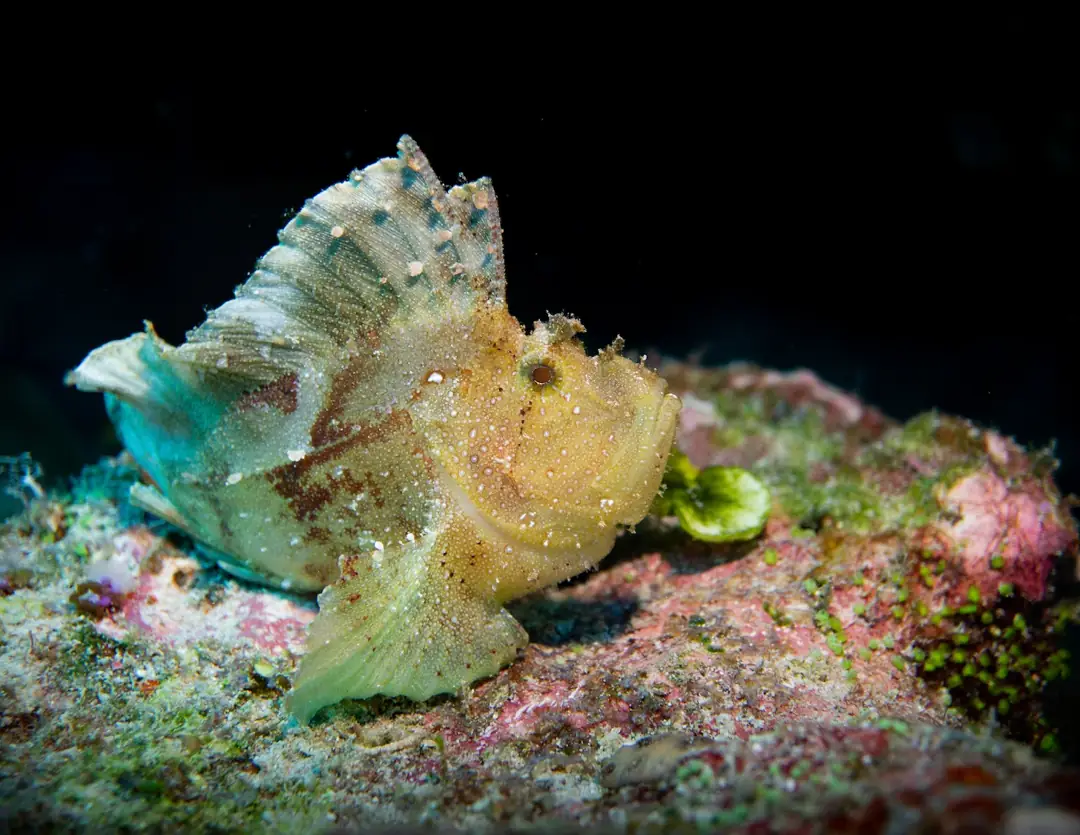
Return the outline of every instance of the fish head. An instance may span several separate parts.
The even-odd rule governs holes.
[[[644,366],[620,355],[621,341],[596,355],[589,355],[577,335],[584,330],[579,321],[559,314],[537,324],[524,340],[515,380],[521,394],[521,438],[513,464],[515,482],[529,497],[532,526],[521,530],[530,545],[553,547],[556,538],[561,546],[589,551],[610,548],[616,525],[632,525],[642,520],[658,490],[674,436],[680,401],[667,391],[666,381]]]

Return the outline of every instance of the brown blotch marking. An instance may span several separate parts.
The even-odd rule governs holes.
[[[334,378],[329,391],[326,395],[322,406],[310,430],[311,445],[316,449],[331,444],[349,433],[351,426],[342,420],[348,397],[353,393],[366,376],[364,359],[355,355],[345,367]]]
[[[328,585],[334,578],[334,566],[326,564],[305,563],[302,568],[304,574],[314,579],[324,585]]]
[[[304,540],[307,542],[318,542],[323,543],[328,542],[331,538],[331,534],[329,530],[325,528],[321,528],[317,526],[312,526],[304,533]]]
[[[288,373],[240,397],[236,405],[238,411],[243,412],[259,406],[272,406],[287,414],[294,412],[298,406],[298,380],[295,373]]]
[[[358,555],[348,555],[341,560],[342,579],[348,579],[357,576],[356,565],[358,559]]]
[[[356,592],[351,594],[347,598],[347,603],[352,604],[356,603],[361,597],[360,593]]]
[[[302,480],[302,472],[296,470],[293,465],[280,467],[267,472],[266,476],[271,482],[276,492],[286,499],[295,516],[302,521],[309,521],[323,507],[331,501],[333,494],[329,487],[318,485],[303,485]]]
[[[429,474],[434,475],[434,459],[429,456],[421,447],[414,447],[413,452],[414,457],[419,457],[424,464],[426,470]]]
[[[298,461],[276,467],[266,472],[265,476],[271,483],[278,494],[287,501],[297,519],[301,521],[311,521],[318,512],[329,503],[340,486],[327,478],[329,485],[311,483],[307,477],[313,468],[340,457],[354,447],[374,443],[400,428],[412,424],[409,412],[394,410],[380,423],[361,425],[354,428],[352,432],[334,443],[323,446]]]
[[[217,519],[221,537],[226,540],[230,539],[233,535],[232,529],[228,521],[228,512],[224,507],[219,497],[215,493],[211,492],[206,494],[207,502],[211,507]]]
[[[363,479],[356,479],[352,474],[351,469],[345,468],[340,476],[336,478],[336,483],[342,485],[347,492],[356,493],[366,492],[377,499],[381,495],[381,488],[377,485],[371,472],[366,470]]]

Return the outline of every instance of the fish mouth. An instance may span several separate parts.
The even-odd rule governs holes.
[[[652,426],[643,434],[650,442],[647,446],[651,454],[640,456],[625,474],[625,482],[643,485],[638,500],[629,504],[619,523],[625,525],[636,525],[647,513],[660,487],[668,458],[673,446],[682,404],[677,396],[667,391],[666,382],[662,382],[658,392],[660,399],[651,420]]]
[[[662,473],[674,444],[678,425],[678,420],[682,405],[681,401],[675,394],[668,392],[665,383],[661,401],[658,407],[654,422],[653,441],[656,448],[662,451],[663,465],[660,469],[662,480]],[[656,487],[659,488],[659,479]]]
[[[682,404],[680,399],[674,394],[666,391],[666,387],[656,414],[655,422],[656,432],[654,436],[658,441],[667,439],[670,453],[670,447],[674,442],[674,437]]]

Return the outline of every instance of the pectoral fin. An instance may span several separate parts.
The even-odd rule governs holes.
[[[433,536],[431,541],[377,551],[374,557],[349,557],[341,559],[341,578],[319,596],[320,614],[310,627],[307,652],[287,702],[289,710],[302,722],[308,722],[320,708],[346,698],[366,698],[377,694],[402,695],[421,701],[439,693],[454,692],[469,682],[494,674],[516,657],[517,650],[528,642],[527,633],[508,612],[490,598],[480,597],[438,559],[439,540]]]

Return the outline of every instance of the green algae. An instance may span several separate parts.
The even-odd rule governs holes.
[[[1069,675],[1069,651],[1058,647],[1056,637],[1061,630],[1061,618],[1055,609],[1023,601],[1004,599],[987,608],[974,604],[936,611],[933,623],[945,630],[936,637],[920,637],[910,654],[915,674],[928,683],[945,687],[953,714],[975,722],[997,721],[1010,736],[1029,742],[1045,753],[1055,751],[1057,746],[1054,730],[1043,714],[1041,696],[1047,683]]]
[[[1042,697],[1046,684],[1069,675],[1069,653],[1059,647],[1057,637],[1067,623],[1076,623],[1076,611],[1067,603],[1054,608],[1007,595],[989,602],[973,584],[962,589],[966,604],[930,609],[924,600],[914,600],[904,574],[895,571],[869,591],[881,612],[887,613],[904,635],[915,636],[901,646],[892,633],[869,639],[864,647],[851,646],[838,614],[830,610],[833,584],[846,582],[857,587],[863,584],[821,570],[801,583],[815,610],[813,620],[832,653],[843,658],[842,665],[851,681],[857,680],[858,669],[853,662],[871,663],[874,651],[894,651],[888,660],[899,671],[941,688],[949,716],[978,724],[999,724],[1008,736],[1031,744],[1044,753],[1057,750],[1055,730],[1042,713]],[[855,617],[867,618],[867,601],[850,604]],[[937,553],[925,553],[912,558],[936,559]],[[1049,735],[1051,741],[1043,745],[1042,740]],[[919,575],[909,569],[908,576]]]
[[[671,498],[675,514],[683,528],[695,538],[711,542],[745,541],[758,535],[764,527],[769,507],[769,493],[762,483],[748,472],[739,468],[710,467],[701,472],[695,484],[687,491],[675,491]]]
[[[786,515],[814,531],[825,520],[836,528],[866,535],[886,530],[914,529],[930,523],[940,515],[939,494],[978,466],[985,456],[977,435],[967,422],[930,412],[918,415],[901,426],[886,430],[879,439],[852,453],[845,430],[828,428],[822,406],[814,404],[792,407],[772,392],[740,393],[725,391],[715,397],[713,403],[721,422],[714,439],[718,446],[737,446],[751,438],[765,439],[765,450],[749,468],[764,483]],[[913,473],[910,460],[924,461],[937,472],[932,476]],[[898,474],[901,484],[886,483],[889,474]]]
[[[1042,695],[1047,684],[1070,675],[1069,652],[1059,646],[1057,637],[1067,624],[1078,622],[1074,607],[1067,603],[1053,608],[1015,598],[1004,598],[988,606],[974,587],[968,587],[967,599],[974,601],[957,607],[943,606],[932,612],[921,602],[913,611],[899,605],[887,609],[900,627],[916,637],[901,648],[892,634],[869,639],[864,647],[850,646],[839,617],[829,610],[829,598],[821,594],[830,587],[808,579],[803,588],[815,603],[814,622],[833,654],[844,657],[843,667],[855,681],[853,661],[871,662],[874,651],[897,651],[888,660],[899,671],[916,676],[929,684],[943,688],[943,698],[951,716],[978,724],[999,723],[1008,736],[1026,742],[1045,753],[1057,750],[1055,730],[1042,713]],[[865,604],[854,604],[851,609],[858,617],[866,614]]]
[[[251,757],[279,734],[282,722],[279,700],[254,699],[229,675],[216,687],[205,679],[204,655],[197,647],[180,656],[163,655],[155,645],[141,640],[117,641],[98,632],[84,618],[67,615],[73,625],[38,651],[50,659],[43,681],[51,689],[64,688],[73,698],[61,724],[54,723],[48,737],[36,736],[26,744],[46,758],[53,749],[66,752],[36,791],[49,793],[54,807],[79,820],[80,826],[112,829],[118,820],[128,820],[141,832],[168,828],[198,831],[249,831],[270,826],[317,825],[331,809],[323,792],[281,792],[261,803],[249,777],[261,769]]]
[[[665,491],[654,501],[652,512],[659,515],[675,515],[683,529],[695,539],[714,543],[746,541],[760,535],[768,517],[770,505],[769,491],[761,481],[748,471],[735,467],[709,467],[699,471],[691,464],[686,456],[677,450],[672,450],[664,479]]]

